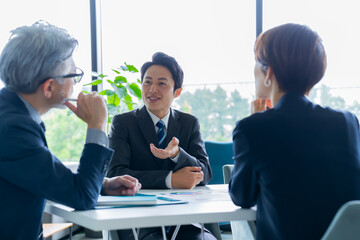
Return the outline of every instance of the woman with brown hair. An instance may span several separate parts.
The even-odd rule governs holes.
[[[321,40],[317,33],[306,26],[295,24],[284,24],[262,33],[255,42],[255,56],[256,62],[254,72],[255,76],[257,100],[252,103],[252,116],[239,121],[233,133],[235,164],[229,190],[232,200],[236,205],[247,208],[257,205],[257,239],[320,239],[340,206],[349,200],[360,199],[360,175],[359,126],[357,118],[351,113],[326,108],[313,103],[306,97],[313,86],[321,80],[326,68],[326,54]],[[270,99],[273,108],[266,110],[266,99]]]

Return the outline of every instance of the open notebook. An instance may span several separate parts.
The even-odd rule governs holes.
[[[109,207],[125,207],[138,206],[159,205],[178,204],[189,203],[186,201],[172,198],[154,195],[143,194],[139,194],[139,193],[134,196],[99,196],[97,206],[96,208]]]

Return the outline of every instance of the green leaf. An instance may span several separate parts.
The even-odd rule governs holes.
[[[126,103],[127,106],[129,111],[133,110],[133,105],[135,104],[131,103]]]
[[[88,94],[89,92],[85,90],[82,90],[83,93]]]
[[[101,95],[112,96],[116,93],[112,90],[107,89],[102,91],[98,94]]]
[[[129,85],[128,86],[131,94],[135,96],[140,100],[141,98],[141,91],[139,87],[136,83],[132,83]]]
[[[125,97],[123,101],[123,103],[125,103],[129,111],[133,110],[133,108],[134,102],[133,104],[132,99],[130,95],[129,95],[125,96]]]
[[[102,83],[102,80],[97,80],[95,81],[94,81],[88,84],[84,84],[83,86],[94,85],[98,85]]]
[[[107,100],[108,104],[111,104],[115,106],[118,106],[120,102],[120,98],[115,94],[114,94],[110,96],[107,96]]]
[[[133,103],[132,99],[130,95],[126,95],[123,101],[124,103],[128,104],[129,103]]]
[[[121,73],[117,70],[113,69],[111,70],[118,74],[119,74]]]
[[[136,104],[132,101],[132,99],[130,95],[127,95],[124,99],[123,101],[126,105],[129,111],[133,110],[133,106]]]
[[[132,65],[128,65],[126,62],[124,63],[127,68],[128,71],[134,73],[139,72],[137,68]]]
[[[75,113],[70,110],[68,110],[66,114],[68,116],[70,116],[74,114]]]
[[[121,99],[123,99],[128,93],[127,94],[127,90],[124,86],[120,85],[112,84],[111,85],[113,88],[117,96]]]
[[[119,84],[120,82],[120,84],[123,83],[127,83],[127,78],[122,76],[119,76],[115,77],[115,83]]]
[[[112,103],[108,103],[107,106],[108,109],[115,107],[117,107]]]
[[[113,104],[108,104],[107,106],[108,110],[108,114],[113,115],[115,115],[119,113],[120,107],[121,106],[116,106]]]
[[[103,79],[103,78],[107,77],[107,75],[101,74],[98,76],[98,79]]]
[[[106,100],[108,112],[108,128],[114,115],[124,112],[132,110],[138,103],[137,99],[141,100],[141,81],[137,75],[131,76],[131,74],[123,76],[124,71],[131,73],[138,73],[139,71],[134,65],[130,65],[125,62],[121,66],[117,68],[111,69],[111,75],[105,75],[102,73],[98,75],[96,80],[82,86],[92,86],[107,82],[112,86],[99,92],[99,95],[106,96],[105,100]],[[137,80],[134,82],[135,78]],[[89,93],[84,91],[82,92]]]
[[[114,84],[114,82],[110,80],[107,80],[108,83],[113,84]]]
[[[119,106],[120,102],[121,99],[116,95],[114,95],[115,97],[115,101],[114,102],[115,106]]]
[[[121,67],[120,65],[121,70],[125,71],[129,71],[128,70],[127,66],[122,65]]]

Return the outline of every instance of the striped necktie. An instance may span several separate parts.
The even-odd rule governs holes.
[[[165,125],[163,121],[161,120],[159,120],[156,125],[158,127],[157,136],[159,143],[160,148],[164,149],[165,147]]]

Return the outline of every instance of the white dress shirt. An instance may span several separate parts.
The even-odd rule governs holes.
[[[159,120],[161,120],[163,121],[165,125],[165,130],[164,128],[165,134],[165,138],[167,134],[167,128],[169,120],[170,112],[170,111],[161,119],[157,117],[157,116],[152,113],[146,108],[153,122],[155,128],[155,132],[157,132],[159,128],[156,125]],[[166,178],[166,185],[168,188],[172,188],[171,180],[172,176],[172,171],[170,171],[170,172]],[[174,158],[169,158],[175,163],[177,163],[179,158],[179,152]]]

